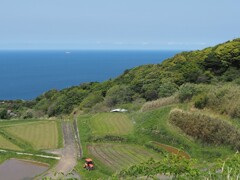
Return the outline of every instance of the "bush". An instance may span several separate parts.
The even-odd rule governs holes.
[[[148,90],[144,93],[144,98],[148,101],[154,100],[158,98],[158,92],[155,90],[150,90],[152,89]]]
[[[128,140],[124,138],[123,137],[110,135],[106,135],[104,136],[93,136],[89,137],[89,141],[96,142],[125,142]]]
[[[164,106],[169,105],[176,103],[178,103],[178,99],[174,96],[170,96],[172,97],[167,97],[159,99],[154,101],[146,102],[142,107],[141,111],[144,111],[142,112],[146,111],[159,108]]]
[[[0,109],[0,119],[7,119],[8,117],[7,110],[5,109]]]
[[[27,110],[23,116],[23,119],[30,119],[34,117],[33,112],[32,110]]]
[[[208,98],[206,94],[202,94],[198,95],[195,99],[194,106],[199,109],[203,109],[207,104],[208,100]]]
[[[105,102],[107,106],[112,107],[116,105],[117,104],[127,103],[132,101],[132,99],[133,93],[129,86],[123,85],[116,85],[112,87],[107,91],[106,99],[105,97]]]
[[[197,94],[197,92],[196,85],[188,83],[184,84],[180,87],[180,88],[178,92],[178,94],[180,102],[188,101],[192,99],[193,96]]]
[[[98,92],[96,93],[91,93],[81,102],[81,106],[86,108],[90,108],[96,104],[102,101],[103,101],[103,96],[102,98],[100,91],[98,94]]]
[[[174,83],[167,82],[169,83],[165,83],[160,86],[158,96],[161,97],[167,97],[171,96],[178,90],[178,86]]]
[[[189,113],[178,109],[177,109],[170,111],[170,123],[178,127],[184,132],[188,135],[192,136],[196,139],[201,140],[203,143],[221,145],[229,145],[233,148],[239,150],[240,150],[240,131],[234,126],[225,121],[218,119],[212,118],[208,116],[200,114]]]
[[[239,110],[240,104],[240,89],[239,85],[233,84],[227,84],[220,86],[216,86],[211,89],[207,94],[208,98],[206,106],[211,109],[228,115],[232,117],[233,118],[240,118],[240,108]]]
[[[104,112],[109,112],[111,109],[108,107],[107,106],[105,103],[101,102],[102,103],[98,103],[91,108],[93,109],[91,109],[93,113]]]

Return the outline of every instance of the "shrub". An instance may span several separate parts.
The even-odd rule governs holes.
[[[0,119],[7,119],[8,118],[7,111],[6,109],[0,109]]]
[[[91,109],[93,113],[104,112],[109,112],[110,110],[109,106],[108,108],[107,105],[105,103],[101,102],[96,104],[91,108],[93,109]]]
[[[174,96],[169,96],[171,97],[167,97],[159,99],[154,101],[146,102],[142,107],[141,111],[144,111],[142,112],[146,111],[159,108],[164,106],[169,105],[176,103],[178,103],[178,99]]]
[[[160,161],[156,161],[152,159],[146,162],[144,162],[138,165],[134,165],[128,168],[129,169],[124,169],[115,175],[115,179],[137,179],[144,176],[148,179],[159,179],[159,174],[163,174],[165,175],[164,179],[180,179],[185,180],[192,179],[219,180],[227,179],[231,180],[235,179],[239,179],[240,175],[240,157],[239,153],[234,154],[236,155],[232,155],[228,158],[224,160],[220,159],[220,160],[216,162],[212,162],[210,168],[204,168],[204,170],[197,169],[197,161],[193,159],[185,159],[175,155],[170,155],[166,156]]]
[[[91,93],[81,102],[81,106],[85,107],[86,108],[90,108],[96,104],[102,101],[103,101],[103,97],[102,97],[100,92],[96,92],[98,93]]]
[[[208,98],[206,94],[202,94],[198,95],[195,99],[194,106],[199,109],[203,109],[207,104]]]
[[[196,139],[200,140],[204,143],[214,144],[219,145],[229,145],[233,148],[239,150],[240,150],[240,131],[234,126],[225,121],[218,119],[212,118],[208,116],[200,114],[190,113],[177,109],[170,111],[170,123],[178,127],[184,132],[188,135],[192,136]]]
[[[147,180],[150,176],[152,180],[153,179],[159,179],[155,177],[159,174],[163,174],[169,177],[171,177],[171,179],[194,179],[199,177],[200,175],[200,171],[193,166],[194,160],[190,159],[186,159],[178,156],[176,155],[167,155],[160,161],[155,161],[154,159],[150,159],[149,161],[141,163],[141,164],[132,166],[127,169],[125,169],[116,174],[116,177],[117,175],[119,179],[127,179],[130,177],[136,177],[130,179],[140,179],[138,178],[145,176]]]
[[[34,114],[33,116],[33,111],[31,110],[27,110],[23,116],[23,119],[29,119],[33,118]]]
[[[150,100],[154,100],[158,98],[158,92],[156,90],[152,89],[148,90],[144,93],[144,98],[149,101]]]
[[[132,101],[132,99],[133,93],[129,86],[123,85],[116,85],[112,87],[107,91],[106,99],[105,97],[105,102],[107,106],[112,107],[116,105],[117,104],[127,103]]]
[[[165,83],[160,86],[158,96],[161,97],[167,97],[171,96],[178,90],[178,86],[174,83],[167,82],[169,83]]]
[[[128,140],[120,136],[106,135],[104,136],[93,136],[89,137],[89,141],[96,142],[125,142]]]
[[[209,91],[207,95],[208,96],[208,100],[206,104],[207,107],[216,111],[227,114],[233,118],[240,118],[240,108],[239,110],[240,104],[240,90],[239,85],[233,84],[226,84],[222,86],[216,86]]]
[[[188,101],[192,99],[193,96],[197,94],[197,92],[196,85],[188,83],[185,83],[187,84],[182,84],[184,85],[180,86],[180,88],[178,92],[178,94],[180,102]]]

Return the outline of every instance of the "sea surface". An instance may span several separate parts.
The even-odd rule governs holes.
[[[45,92],[51,89],[58,89],[58,90],[72,86],[78,85],[84,82],[94,82],[96,81],[101,82],[121,75],[126,70],[140,65],[161,63],[164,60],[173,56],[180,51],[176,50],[172,51],[99,51],[59,51],[0,51],[0,100],[9,100],[22,99],[26,100],[33,99]]]

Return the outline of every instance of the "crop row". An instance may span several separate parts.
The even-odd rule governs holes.
[[[87,146],[90,153],[91,154],[100,161],[114,171],[117,171],[130,166],[134,164],[137,164],[146,161],[151,158],[160,159],[160,155],[145,148],[141,146],[125,144],[113,144],[101,143],[103,144],[98,143],[100,144],[95,144]]]

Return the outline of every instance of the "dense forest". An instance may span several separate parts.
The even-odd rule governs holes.
[[[192,100],[196,108],[200,108],[208,107],[222,113],[228,114],[232,117],[240,117],[240,110],[236,107],[240,107],[240,103],[235,97],[240,96],[239,83],[240,85],[240,38],[238,38],[218,45],[201,50],[180,53],[166,60],[160,64],[145,65],[126,70],[123,74],[116,78],[102,82],[93,82],[85,83],[69,88],[64,89],[60,91],[53,89],[39,96],[35,99],[30,101],[17,100],[13,101],[1,101],[0,108],[0,119],[21,118],[32,118],[47,117],[67,115],[77,111],[80,113],[88,112],[101,112],[108,111],[112,108],[117,107],[124,107],[130,110],[138,110],[144,102],[176,95],[179,101],[183,102]]]

